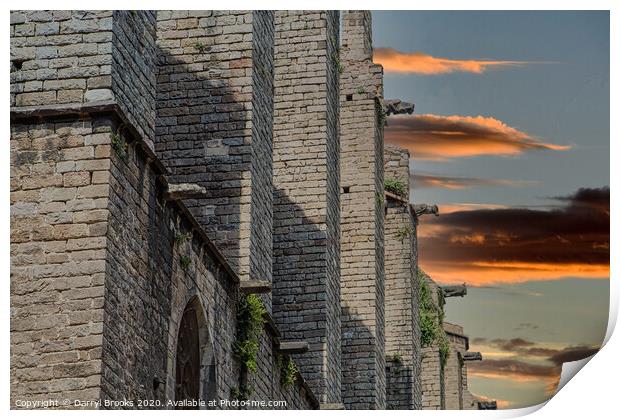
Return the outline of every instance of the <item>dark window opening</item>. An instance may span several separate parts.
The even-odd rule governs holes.
[[[348,193],[350,192],[350,186],[344,186],[343,189],[343,193],[347,194]]]
[[[351,101],[353,100],[353,96],[352,94],[348,94],[347,96],[346,94],[346,101]]]
[[[22,69],[22,66],[25,60],[21,59],[13,59],[15,60],[11,60],[11,71],[17,71]]]
[[[199,399],[200,387],[200,348],[197,316],[194,309],[190,307],[186,309],[183,315],[179,331],[176,360],[176,378],[175,401],[181,401],[187,400],[196,401]]]

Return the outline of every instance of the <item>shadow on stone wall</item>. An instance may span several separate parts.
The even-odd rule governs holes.
[[[240,245],[240,233],[242,185],[250,176],[252,146],[245,141],[245,128],[248,119],[247,104],[237,101],[238,92],[233,89],[226,78],[216,76],[223,70],[204,68],[199,72],[197,66],[206,67],[209,61],[201,60],[190,64],[159,48],[156,109],[157,115],[155,150],[158,156],[170,172],[169,181],[173,183],[195,183],[205,187],[207,192],[205,198],[183,200],[193,215],[226,258],[233,269],[239,272]],[[211,47],[206,46],[196,57],[209,56]]]
[[[274,188],[273,288],[272,292],[274,319],[280,330],[284,340],[306,340],[309,345],[309,352],[294,355],[294,359],[302,374],[321,403],[330,402],[337,402],[334,389],[340,389],[341,380],[338,376],[340,363],[340,284],[334,280],[339,277],[331,270],[338,271],[339,261],[330,261],[330,255],[338,255],[339,241],[330,238],[323,216],[310,217],[302,207],[291,200],[286,191]]]

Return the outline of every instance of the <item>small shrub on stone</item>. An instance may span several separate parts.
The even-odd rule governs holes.
[[[397,238],[402,242],[403,240],[411,235],[412,231],[411,225],[405,225],[397,230],[396,235]]]
[[[234,346],[235,354],[242,364],[246,366],[248,370],[255,373],[257,370],[257,363],[256,359],[260,346],[260,336],[262,332],[266,310],[260,298],[254,294],[249,294],[241,298],[238,304],[237,313],[237,334],[236,341]]]
[[[443,368],[448,360],[450,352],[449,342],[446,334],[443,328],[444,312],[443,308],[444,300],[443,294],[439,288],[438,293],[439,301],[440,305],[437,305],[433,302],[430,288],[427,283],[422,272],[418,270],[419,294],[419,308],[421,336],[421,346],[426,347],[432,345],[437,345],[439,349],[441,366]]]
[[[197,42],[194,46],[195,49],[199,51],[198,52],[202,54],[202,53],[206,52],[207,47],[204,43],[200,42]]]
[[[299,371],[298,368],[291,357],[286,358],[289,359],[285,363],[281,360],[282,356],[279,356],[280,360],[279,363],[280,367],[281,379],[281,383],[284,388],[288,388],[292,386],[295,382],[297,375]]]
[[[113,149],[122,161],[127,162],[128,158],[128,146],[126,142],[122,136],[118,133],[111,133],[110,135],[112,147]]]
[[[184,255],[180,257],[180,263],[181,267],[183,270],[187,270],[191,264],[191,258],[189,257],[190,256]]]
[[[401,197],[406,197],[406,187],[405,183],[399,180],[392,178],[386,178],[384,182],[385,191],[386,190],[392,193]]]
[[[174,239],[175,243],[179,244],[180,245],[182,244],[188,239],[189,235],[188,233],[178,232],[177,232]]]

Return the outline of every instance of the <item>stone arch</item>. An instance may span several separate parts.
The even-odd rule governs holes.
[[[206,317],[203,306],[198,296],[194,295],[189,300],[180,315],[176,335],[176,344],[174,350],[174,356],[172,377],[174,381],[173,395],[174,401],[193,400],[199,399],[205,401],[214,399],[216,395],[216,360]],[[190,406],[181,408],[195,408]]]

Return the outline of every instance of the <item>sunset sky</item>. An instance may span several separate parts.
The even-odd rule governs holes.
[[[420,266],[442,284],[469,284],[468,296],[447,300],[447,320],[463,325],[470,338],[470,350],[483,352],[483,361],[469,364],[469,389],[477,395],[497,400],[500,407],[521,407],[539,403],[554,392],[562,362],[587,357],[599,345],[605,332],[608,312],[609,260],[609,18],[608,12],[474,12],[387,11],[373,13],[374,60],[385,67],[385,97],[415,102],[415,114],[389,118],[384,141],[408,148],[412,155],[412,202],[440,205],[440,217],[424,216],[419,229]]]

